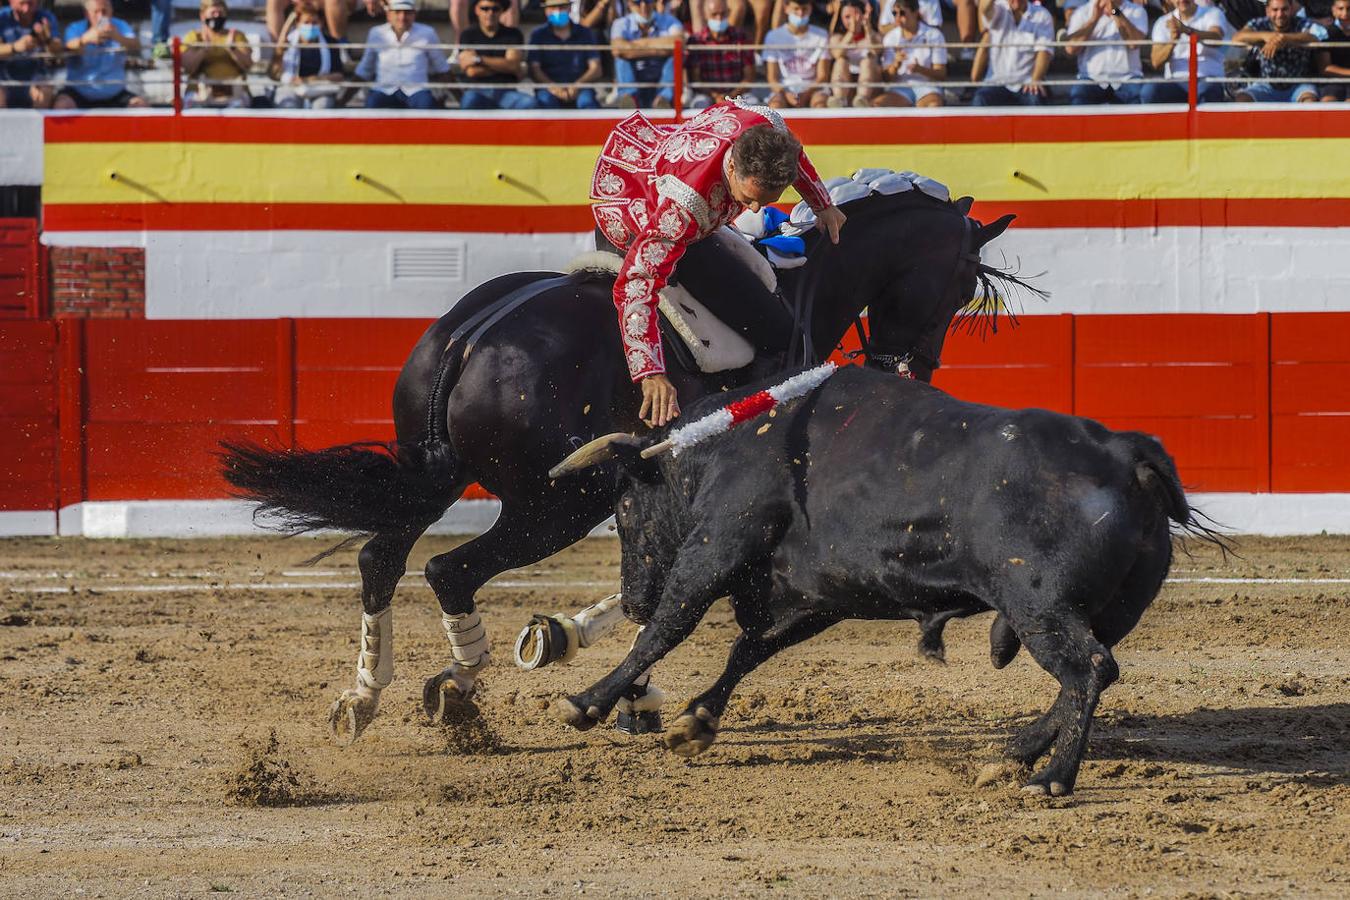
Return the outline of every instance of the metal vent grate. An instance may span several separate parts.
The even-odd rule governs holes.
[[[391,248],[391,261],[390,270],[393,281],[460,281],[464,280],[465,244],[454,244],[431,246],[395,246]]]

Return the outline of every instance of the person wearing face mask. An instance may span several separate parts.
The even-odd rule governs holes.
[[[603,72],[600,53],[595,48],[598,40],[592,29],[572,23],[569,0],[545,0],[544,6],[547,22],[530,33],[527,61],[531,78],[539,86],[535,91],[535,104],[542,109],[574,108],[579,109],[593,109],[599,106],[594,87],[587,86],[602,78]],[[578,49],[563,49],[571,45]]]
[[[1320,69],[1322,77],[1337,77],[1350,80],[1350,46],[1329,47],[1319,60]],[[1335,0],[1331,8],[1332,22],[1328,29],[1328,43],[1350,44],[1350,0]],[[1350,87],[1345,83],[1321,85],[1321,102],[1350,101]]]
[[[662,426],[680,414],[676,389],[666,375],[657,314],[660,291],[676,273],[682,284],[725,324],[743,334],[764,358],[782,358],[792,339],[792,318],[778,298],[754,278],[733,278],[727,267],[742,265],[709,237],[746,209],[755,212],[776,201],[792,185],[816,214],[818,229],[836,244],[846,217],[833,203],[797,139],[774,110],[737,101],[720,102],[679,125],[657,126],[637,112],[618,124],[602,148],[591,182],[592,209],[597,228],[597,248],[617,250],[623,257],[613,289],[625,357],[632,380],[641,386],[640,417],[652,427]],[[725,287],[730,280],[739,285],[733,292]]]
[[[811,10],[810,0],[787,0],[785,5],[786,23],[770,31],[765,38],[764,60],[771,93],[769,105],[774,108],[824,107],[827,102],[830,70],[829,39],[826,29],[810,24]]]
[[[655,0],[630,0],[630,13],[614,21],[610,34],[615,80],[621,85],[617,90],[617,105],[631,108],[639,106],[669,108],[673,105],[673,86],[675,71],[673,51],[675,40],[685,34],[678,18],[659,10]]]
[[[754,78],[754,52],[748,49],[736,49],[735,45],[751,44],[751,38],[744,30],[731,24],[728,0],[702,0],[705,26],[691,37],[687,53],[689,82],[692,89],[698,93],[690,107],[699,108],[720,102],[730,97],[744,95]]]
[[[297,108],[329,109],[335,106],[343,71],[337,41],[324,32],[322,15],[315,0],[301,0],[295,17],[283,32],[282,43],[284,50],[274,58],[275,78],[280,83],[273,100],[276,107],[292,109]]]
[[[198,79],[191,84],[184,100],[190,105],[244,107],[251,105],[251,98],[243,82],[252,64],[252,50],[245,35],[227,26],[228,10],[225,0],[201,0],[199,13],[202,27],[189,32],[184,40],[182,56],[183,70],[189,79]]]

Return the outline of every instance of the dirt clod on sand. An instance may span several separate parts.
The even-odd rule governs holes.
[[[443,709],[436,725],[440,730],[446,753],[452,756],[482,756],[507,753],[512,749],[503,740],[484,715],[479,705],[475,701],[454,699],[447,696],[443,702]]]
[[[252,807],[281,807],[302,805],[313,799],[311,790],[306,788],[303,777],[280,754],[276,729],[271,729],[266,739],[249,743],[244,746],[244,762],[228,779],[227,798],[237,805]]]

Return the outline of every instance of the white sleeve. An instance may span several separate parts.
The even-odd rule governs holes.
[[[1150,35],[1150,39],[1156,43],[1169,43],[1174,42],[1166,26],[1166,21],[1173,16],[1170,12],[1158,18],[1153,25]]]
[[[1140,4],[1133,2],[1127,2],[1122,4],[1122,11],[1125,17],[1133,27],[1142,32],[1148,33],[1148,17],[1145,8]]]
[[[941,33],[934,30],[929,33],[930,37],[929,43],[932,44],[931,55],[931,61],[933,65],[946,65],[948,62],[948,51]]]
[[[1054,39],[1054,27],[1053,20],[1048,12],[1041,8],[1041,15],[1037,17],[1034,29],[1036,39],[1034,43],[1034,49],[1038,52],[1044,51],[1053,52],[1052,43]]]
[[[990,30],[1000,30],[1006,27],[1007,21],[1011,15],[1007,7],[1000,0],[992,5],[986,20],[986,24]]]

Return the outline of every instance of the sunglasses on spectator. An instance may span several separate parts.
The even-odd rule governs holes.
[[[502,6],[493,4],[484,4],[476,7],[477,11],[482,12],[495,12],[500,13],[504,10]]]

